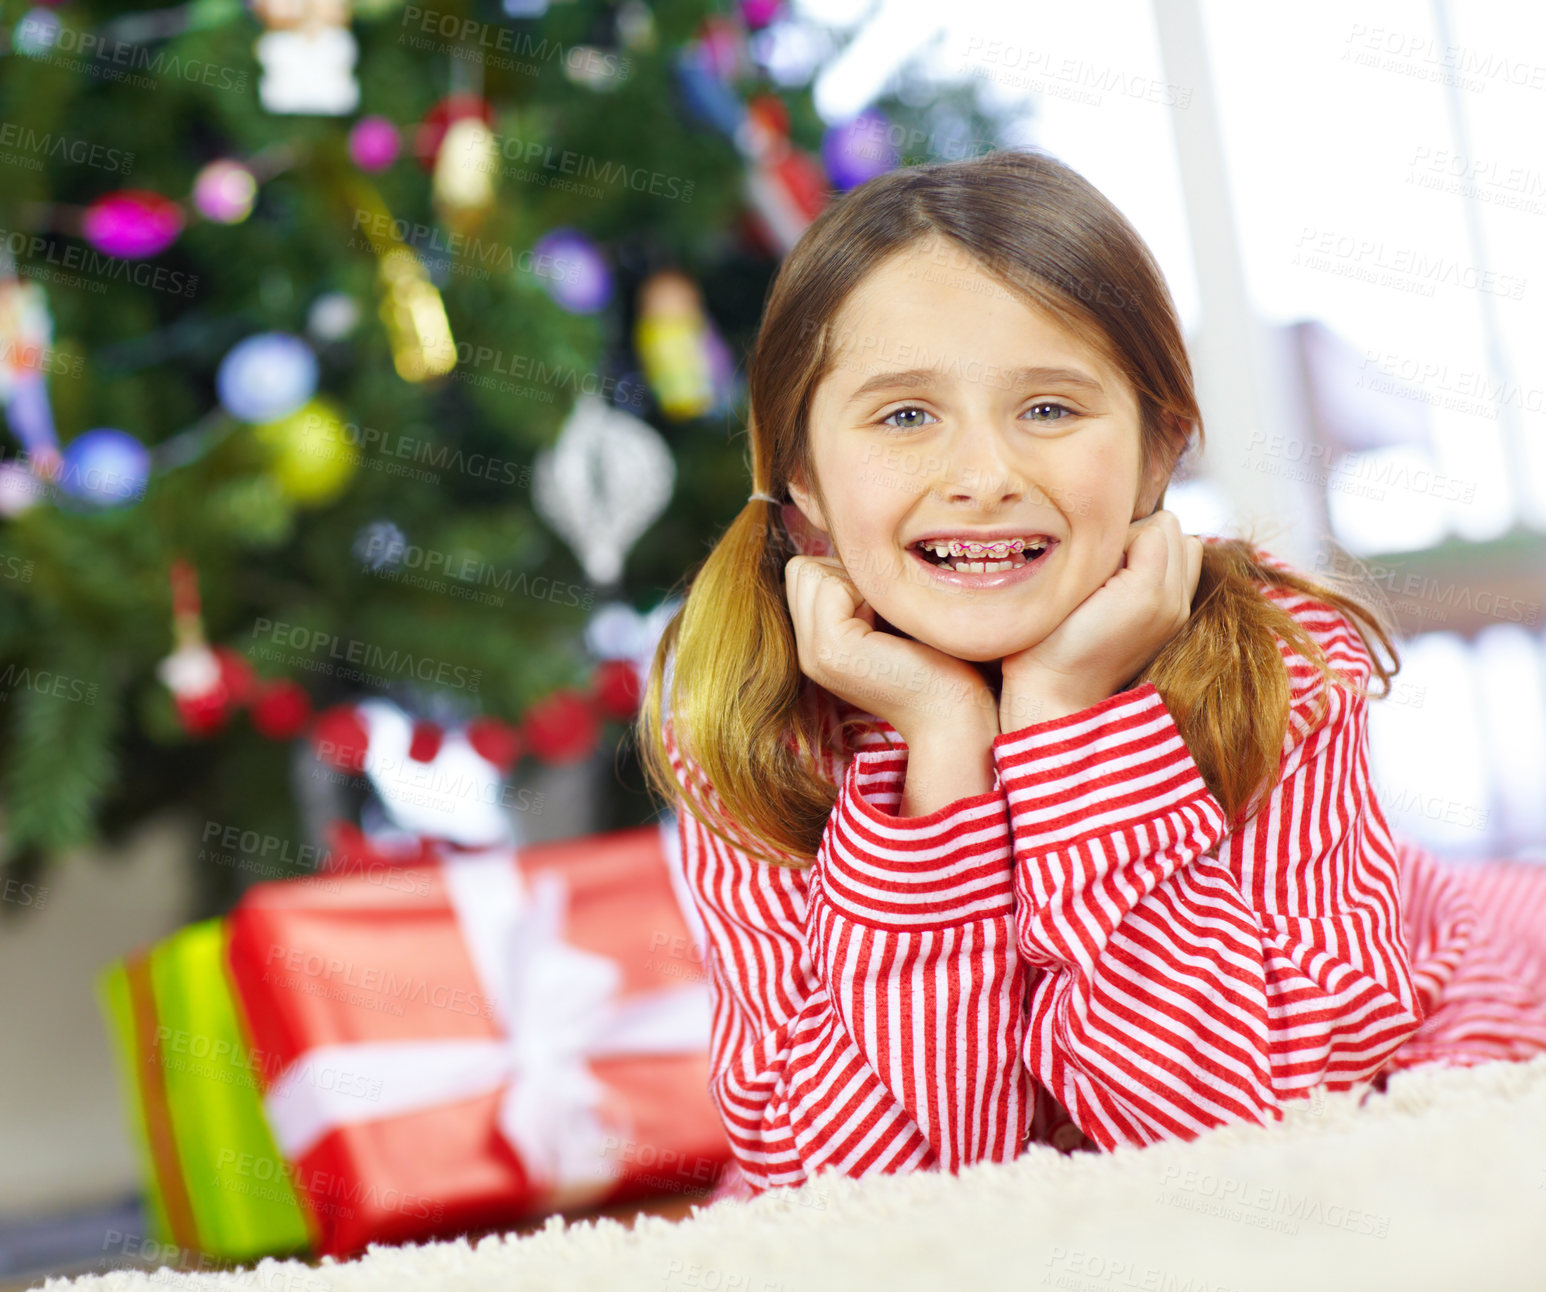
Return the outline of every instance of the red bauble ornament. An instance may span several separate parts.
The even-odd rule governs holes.
[[[236,708],[248,703],[253,694],[254,674],[246,658],[234,650],[224,646],[212,648],[211,653],[218,665],[218,677],[208,689],[197,692],[189,690],[174,693],[174,701],[184,726],[190,735],[201,737],[210,735],[222,728]]]
[[[221,683],[226,691],[231,707],[245,706],[253,699],[257,683],[256,675],[246,657],[227,646],[213,647],[213,653],[219,662]]]
[[[194,737],[206,737],[221,729],[229,718],[233,709],[223,685],[198,696],[174,696],[174,702],[185,730]]]
[[[340,704],[325,710],[318,718],[311,736],[313,747],[318,757],[333,767],[356,775],[362,773],[368,744],[368,730],[353,704]]]
[[[808,219],[812,220],[824,210],[830,197],[828,178],[818,159],[797,150],[793,150],[773,164],[773,172],[789,198]]]
[[[509,724],[491,717],[481,717],[470,722],[465,729],[466,738],[476,752],[503,773],[507,773],[514,765],[522,753],[522,740],[519,732]]]
[[[571,688],[557,691],[530,707],[522,724],[525,742],[535,756],[547,763],[560,764],[580,761],[593,752],[599,743],[600,727],[597,712],[583,693]]]
[[[643,689],[638,671],[628,659],[609,659],[601,662],[597,667],[594,685],[594,693],[597,705],[606,717],[621,721],[631,720],[639,710]]]
[[[438,724],[425,720],[414,722],[408,754],[410,759],[424,763],[433,762],[444,741],[444,730]]]
[[[259,684],[251,705],[250,715],[253,726],[264,737],[276,740],[293,739],[304,731],[312,716],[312,708],[308,693],[297,683],[287,678]]]
[[[779,96],[772,94],[760,94],[752,97],[747,104],[747,110],[754,123],[773,136],[787,142],[790,132],[790,120],[787,106]]]
[[[458,93],[443,98],[428,112],[416,130],[414,151],[421,166],[428,171],[434,170],[441,144],[452,124],[458,120],[470,117],[480,118],[491,130],[494,126],[495,114],[492,106],[487,100],[476,94]]]

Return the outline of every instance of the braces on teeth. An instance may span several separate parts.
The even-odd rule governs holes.
[[[1049,539],[1038,537],[1029,539],[1019,538],[989,542],[970,540],[931,540],[916,544],[920,549],[935,554],[941,567],[960,573],[997,573],[1023,565],[1036,558],[1049,544]]]
[[[931,541],[922,542],[919,546],[941,557],[956,557],[965,556],[1003,559],[1013,552],[1039,552],[1047,546],[1047,540],[1041,538],[1029,539],[1015,538],[989,543],[965,540]]]

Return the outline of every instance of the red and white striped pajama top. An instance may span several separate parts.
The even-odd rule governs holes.
[[[820,691],[836,748],[825,769],[840,791],[814,864],[802,871],[752,859],[679,810],[683,869],[704,923],[714,1016],[710,1085],[743,1175],[720,1192],[797,1185],[822,1169],[857,1175],[1011,1160],[1027,1142],[1102,1148],[1189,1137],[1224,1122],[1276,1120],[1283,1104],[1320,1086],[1339,1091],[1413,1064],[1525,1058],[1546,1049],[1546,869],[1502,862],[1462,869],[1392,836],[1369,784],[1366,700],[1335,686],[1320,722],[1314,722],[1322,676],[1280,638],[1294,693],[1279,780],[1264,807],[1232,832],[1152,682],[1076,713],[1003,734],[993,742],[994,788],[920,817],[899,817],[907,748],[889,723],[844,743],[837,722],[860,711]],[[1373,664],[1358,634],[1336,608],[1277,585],[1262,585],[1325,650],[1330,667],[1368,685]],[[679,783],[689,771],[671,745]]]

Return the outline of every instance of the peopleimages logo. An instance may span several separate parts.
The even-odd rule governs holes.
[[[530,73],[538,71],[543,63],[561,63],[569,73],[589,83],[626,80],[632,71],[629,57],[586,45],[569,45],[508,26],[415,5],[404,5],[401,22],[406,30],[399,35],[398,43],[420,49],[435,49],[466,60],[473,53],[489,65]]]
[[[265,961],[263,982],[286,981],[293,987],[308,981],[310,994],[322,995],[366,1008],[377,1008],[401,1015],[406,1005],[415,1004],[465,1015],[494,1018],[493,1002],[479,992],[418,977],[399,977],[395,971],[375,965],[361,965],[303,947],[287,947],[271,944]],[[295,975],[287,980],[280,975]]]
[[[15,371],[26,371],[44,375],[66,376],[73,379],[83,376],[85,371],[85,359],[83,355],[63,352],[51,345],[31,344],[11,337],[0,340],[0,365]]]
[[[565,283],[577,282],[584,268],[577,259],[524,250],[518,253],[508,244],[485,240],[457,232],[448,233],[436,225],[409,222],[380,212],[356,208],[351,228],[353,233],[375,241],[388,240],[405,244],[417,250],[453,256],[474,263],[485,269],[527,272],[539,277]]]
[[[43,160],[86,166],[127,176],[131,173],[135,156],[134,152],[110,147],[84,139],[48,131],[40,132],[22,123],[6,121],[0,123],[0,149],[16,149],[21,156],[11,155],[28,169],[41,169]]]
[[[604,185],[686,202],[691,202],[695,189],[694,181],[609,158],[601,158],[554,146],[543,141],[512,136],[494,136],[497,155],[521,170],[508,173],[525,175],[536,169]]]
[[[55,23],[45,9],[42,17],[24,16],[13,31],[12,48],[28,48],[33,59],[144,88],[156,88],[158,79],[170,78],[243,93],[248,87],[248,71],[184,57],[172,49],[117,39]],[[130,75],[135,71],[152,73],[150,77]]]
[[[37,669],[12,663],[0,671],[0,703],[13,692],[27,691],[57,699],[95,705],[99,692],[98,683],[44,669]]]
[[[286,658],[299,667],[355,681],[372,681],[377,678],[408,677],[424,682],[477,692],[483,672],[396,648],[390,650],[375,643],[260,617],[254,624],[251,637],[267,639],[253,651],[264,659]],[[294,653],[289,656],[283,654],[285,648]]]
[[[64,243],[52,236],[15,230],[0,229],[0,248],[18,261],[17,272],[24,277],[45,277],[35,262],[65,270],[77,270],[104,285],[108,281],[128,282],[136,286],[190,298],[195,295],[199,276],[142,261],[131,261],[111,256],[79,243]]]

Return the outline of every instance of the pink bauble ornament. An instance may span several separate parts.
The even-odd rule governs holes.
[[[257,191],[257,182],[252,172],[238,161],[222,159],[211,162],[200,170],[194,181],[193,202],[199,213],[209,220],[225,224],[237,224],[246,219],[253,207]]]
[[[45,482],[37,478],[27,467],[16,461],[0,462],[0,517],[13,517],[22,515],[47,497],[47,486]]]
[[[741,0],[740,9],[742,19],[748,28],[757,30],[769,25],[780,16],[783,9],[783,0]]]
[[[348,142],[351,158],[360,169],[369,172],[384,170],[397,159],[401,146],[401,135],[396,125],[385,117],[375,115],[362,118],[351,129]]]
[[[144,258],[158,254],[172,244],[183,228],[184,216],[180,204],[157,193],[144,190],[125,189],[102,196],[90,204],[83,218],[82,234],[93,247],[109,255],[126,259]]]

